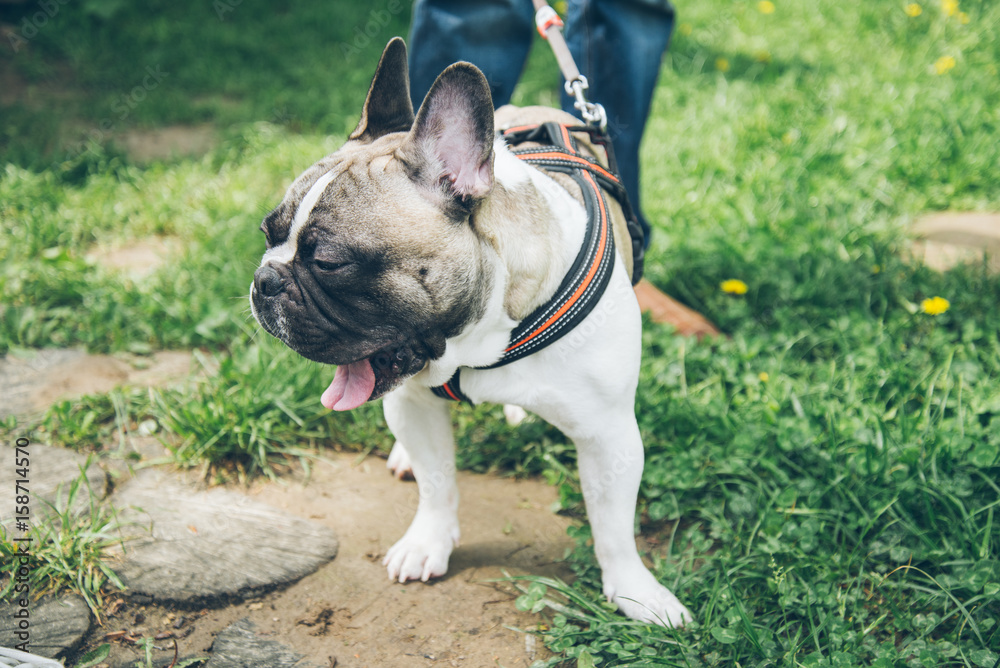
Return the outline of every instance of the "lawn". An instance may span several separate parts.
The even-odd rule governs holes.
[[[700,624],[681,633],[630,623],[601,606],[599,578],[584,522],[573,528],[575,584],[536,581],[517,605],[539,611],[538,633],[568,666],[1000,666],[1000,461],[1000,280],[977,264],[938,274],[911,260],[907,228],[929,210],[997,211],[1000,204],[1000,5],[983,0],[780,1],[679,0],[679,25],[664,65],[643,150],[644,209],[656,226],[646,276],[719,324],[728,337],[698,343],[647,322],[637,411],[648,454],[637,517],[655,573],[692,609]],[[82,0],[76,3],[0,5],[0,20],[10,26],[0,73],[18,86],[0,110],[0,352],[57,345],[136,353],[196,347],[220,369],[193,391],[116,392],[57,405],[37,424],[6,420],[4,440],[29,431],[35,441],[98,452],[119,428],[154,420],[181,465],[203,468],[220,481],[239,475],[275,474],[275,466],[327,442],[382,450],[390,444],[378,405],[335,416],[318,404],[330,370],[298,358],[257,331],[244,296],[265,241],[256,227],[297,173],[339,145],[353,128],[378,55],[389,36],[406,33],[409,3],[269,3],[262,0],[126,3],[119,0]],[[454,408],[463,468],[545,476],[560,489],[562,512],[584,517],[572,448],[558,432],[535,421],[509,428],[497,407]],[[202,156],[141,162],[115,142],[126,131],[205,122],[216,128],[220,141]],[[86,257],[92,247],[155,236],[176,239],[179,259],[142,279],[127,279]],[[536,48],[514,101],[552,104],[558,72],[545,48]],[[728,279],[743,282],[742,295],[720,288]]]

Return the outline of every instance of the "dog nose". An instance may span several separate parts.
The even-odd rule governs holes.
[[[282,280],[277,271],[271,265],[264,265],[256,270],[254,276],[254,285],[257,292],[266,297],[271,297],[276,295],[282,291]]]

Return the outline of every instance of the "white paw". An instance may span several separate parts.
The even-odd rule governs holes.
[[[511,404],[505,404],[503,410],[506,420],[510,426],[514,426],[515,427],[521,424],[527,416],[527,413],[525,409],[519,406]]]
[[[639,621],[677,628],[693,622],[693,617],[689,610],[684,606],[671,591],[658,583],[651,573],[643,568],[641,573],[633,572],[630,576],[613,582],[605,576],[604,592],[608,599],[617,605],[620,612],[628,617]]]
[[[390,548],[382,562],[387,568],[389,578],[403,583],[409,580],[420,580],[425,582],[434,577],[440,577],[446,574],[450,555],[459,540],[459,530],[457,524],[448,527],[432,529],[419,527],[416,519],[414,523],[402,538]]]
[[[401,443],[398,440],[394,445],[387,460],[386,466],[395,477],[401,480],[413,477],[411,461],[409,455]]]

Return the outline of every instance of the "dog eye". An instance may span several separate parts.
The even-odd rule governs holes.
[[[314,263],[317,268],[325,272],[335,272],[351,264],[347,262],[332,262],[318,259],[314,259]]]
[[[270,235],[268,233],[266,225],[266,221],[261,224],[259,229],[265,236],[265,245],[266,249],[270,249],[271,247]]]

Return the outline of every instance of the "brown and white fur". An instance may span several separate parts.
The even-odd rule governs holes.
[[[269,242],[249,294],[254,315],[266,330],[309,359],[340,366],[322,401],[330,408],[347,409],[381,396],[387,422],[397,441],[388,463],[395,472],[412,471],[419,490],[418,509],[409,529],[384,557],[389,577],[400,582],[443,576],[459,538],[453,440],[448,403],[430,393],[462,367],[462,391],[475,402],[493,402],[523,407],[559,428],[576,444],[581,482],[606,596],[631,618],[672,626],[691,622],[691,614],[646,568],[637,552],[633,530],[636,501],[643,465],[643,447],[633,408],[641,355],[641,319],[625,262],[618,256],[607,291],[578,330],[536,353],[497,369],[476,370],[499,359],[518,320],[550,298],[572,263],[583,238],[586,211],[572,194],[539,169],[519,161],[494,134],[495,120],[487,81],[475,66],[460,62],[443,71],[414,117],[409,98],[405,48],[397,38],[388,44],[371,86],[358,127],[343,147],[302,174],[262,225]],[[499,114],[514,119],[518,111],[505,109]]]

